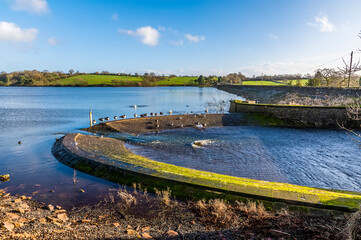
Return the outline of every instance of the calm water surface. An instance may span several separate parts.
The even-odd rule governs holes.
[[[212,101],[213,98],[226,100],[238,97],[212,88],[176,87],[146,88],[54,88],[0,87],[0,174],[11,173],[11,181],[0,184],[0,188],[6,188],[8,192],[19,194],[33,194],[34,198],[48,203],[59,204],[69,208],[73,206],[96,202],[105,196],[110,188],[118,188],[116,184],[76,171],[77,184],[73,184],[74,170],[58,162],[51,153],[51,148],[55,140],[70,132],[82,132],[80,129],[88,126],[88,112],[91,108],[95,118],[137,114],[173,110],[174,114],[195,111],[203,111],[207,101]],[[360,150],[343,131],[334,130],[279,128],[240,126],[238,127],[211,128],[201,131],[194,129],[186,129],[143,135],[127,139],[135,152],[162,161],[182,166],[232,175],[321,187],[352,190],[361,192],[361,163]],[[190,145],[194,140],[205,140],[206,145],[200,148],[195,148]],[[79,188],[85,189],[85,193],[76,193]],[[135,104],[139,106],[136,110],[132,108]],[[22,145],[17,144],[21,139]]]
[[[78,132],[89,125],[88,114],[89,109],[93,110],[94,118],[119,116],[125,114],[130,117],[135,113],[139,114],[149,112],[167,112],[171,109],[175,113],[180,113],[194,111],[203,111],[207,101],[211,101],[215,98],[227,100],[236,96],[210,88],[182,87],[138,88],[80,88],[0,87],[0,174],[11,173],[11,181],[4,183],[0,183],[0,188],[5,188],[9,192],[16,194],[34,194],[34,198],[49,203],[60,204],[66,207],[97,201],[103,198],[110,188],[118,188],[116,184],[79,172],[75,173],[78,181],[74,186],[73,181],[74,170],[58,162],[51,153],[51,148],[56,138],[60,138],[67,133]],[[76,192],[80,187],[87,192],[80,194]],[[132,108],[135,104],[139,106],[136,110]],[[22,145],[17,144],[21,139]],[[54,189],[54,193],[48,192]]]

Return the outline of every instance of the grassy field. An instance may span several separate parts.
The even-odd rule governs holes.
[[[299,82],[301,85],[302,86],[307,86],[308,82],[309,79],[293,79],[291,80],[283,80],[285,81],[280,80],[279,82],[289,85],[291,84],[293,86],[298,84]]]
[[[306,86],[308,82],[308,79],[294,79],[292,80],[276,80],[272,81],[268,80],[261,81],[247,80],[243,81],[243,85],[256,85],[273,86],[290,86],[288,85],[296,86],[299,82],[301,85],[302,86]]]
[[[244,81],[243,81],[242,85],[260,85],[271,86],[286,85],[286,84],[280,82],[272,81],[256,81],[250,80],[246,80]]]
[[[175,85],[194,85],[194,80],[198,78],[195,77],[174,77],[166,80],[158,81],[157,84],[158,86]]]
[[[123,76],[113,75],[78,75],[67,78],[55,81],[49,83],[50,86],[191,86],[195,85],[193,81],[197,79],[197,77],[174,77],[163,80],[158,81],[149,85],[144,85],[142,77]],[[273,80],[275,81],[266,80],[262,81],[248,80],[243,81],[243,85],[253,85],[276,86],[285,86],[301,84],[301,86],[305,86],[309,80],[306,79],[296,79],[292,80]]]
[[[140,77],[125,76],[109,75],[79,75],[51,82],[50,85],[57,86],[98,86],[96,85],[103,86],[142,86],[143,79]],[[197,77],[174,77],[165,80],[157,81],[156,83],[152,83],[152,86],[177,86],[194,85],[194,81]]]
[[[79,76],[75,76],[63,79],[49,83],[52,85],[61,85],[65,86],[74,85],[115,85],[118,83],[135,83],[140,82],[142,81],[141,77],[118,76],[111,75],[77,75]]]

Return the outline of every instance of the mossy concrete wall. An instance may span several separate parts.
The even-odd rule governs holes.
[[[342,191],[320,189],[295,185],[284,183],[270,182],[237,177],[196,170],[159,162],[134,154],[126,149],[123,142],[112,138],[100,137],[78,134],[68,134],[54,144],[52,151],[59,161],[65,164],[87,173],[109,180],[120,183],[140,183],[147,187],[152,187],[163,188],[170,187],[175,195],[184,198],[191,198],[196,199],[214,197],[220,197],[233,200],[245,200],[249,198],[261,200],[267,207],[275,209],[281,207],[289,208],[308,211],[314,208],[330,211],[353,211],[358,209],[361,202],[361,195],[357,193]]]
[[[250,113],[256,123],[259,120],[264,121],[267,125],[266,119],[261,116],[266,116],[284,121],[279,125],[290,125],[312,127],[324,127],[339,128],[341,124],[346,127],[351,128],[360,128],[361,122],[352,120],[348,117],[346,107],[326,107],[310,106],[288,105],[264,104],[252,104],[237,100],[232,100],[230,107],[230,112],[237,113]],[[259,122],[255,124],[260,124]]]

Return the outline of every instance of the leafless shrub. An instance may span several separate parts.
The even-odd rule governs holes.
[[[125,204],[126,208],[130,208],[133,205],[137,205],[137,199],[130,193],[124,188],[119,188],[117,192],[117,194],[121,201]]]
[[[356,121],[360,121],[361,119],[361,105],[360,101],[355,101],[354,103],[347,107],[346,108],[348,117],[353,120]],[[347,132],[347,133],[355,143],[359,145],[361,148],[361,134],[357,132],[356,131],[345,127],[342,123],[338,123],[339,127]]]
[[[361,103],[354,102],[356,103],[352,104],[346,108],[347,110],[347,114],[350,119],[357,121],[361,120]]]
[[[347,236],[349,240],[360,240],[361,238],[361,212],[360,210],[353,214],[352,215],[348,221],[347,228]]]
[[[236,213],[234,209],[231,205],[226,203],[224,200],[218,199],[213,199],[208,201],[208,204],[205,200],[201,200],[194,203],[192,207],[198,216],[199,220],[204,223],[213,225],[219,228],[229,227],[238,223],[239,222],[239,218]]]
[[[164,191],[156,189],[155,188],[155,192],[156,194],[159,198],[165,205],[170,206],[171,200],[171,191],[168,186],[167,190],[162,190]]]
[[[246,213],[247,214],[252,215],[256,215],[261,218],[263,218],[269,216],[269,212],[268,214],[263,204],[261,203],[257,204],[256,202],[249,202],[246,204],[245,204],[242,202],[236,202],[237,205],[239,210]]]

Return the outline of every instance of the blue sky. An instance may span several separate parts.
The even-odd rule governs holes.
[[[106,71],[115,72],[140,73],[153,71],[159,74],[210,74],[223,75],[232,72],[242,72],[249,76],[262,74],[305,73],[313,73],[317,67],[334,67],[342,65],[342,57],[361,47],[361,40],[358,36],[361,26],[361,0],[336,1],[332,0],[252,0],[121,0],[0,0],[0,71],[32,70],[67,71],[72,69],[84,72]],[[354,54],[357,59],[361,54]]]

